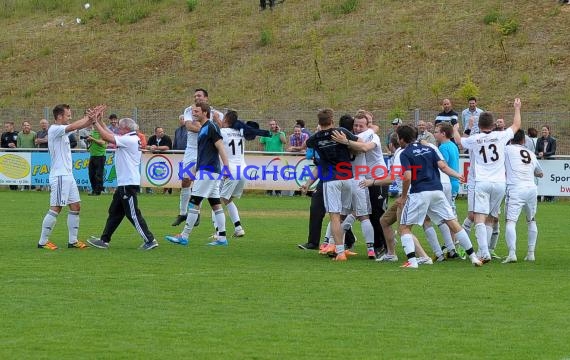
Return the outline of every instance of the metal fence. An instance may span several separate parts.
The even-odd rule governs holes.
[[[540,128],[547,123],[551,128],[552,136],[557,139],[557,154],[570,155],[570,112],[522,112],[523,130],[532,127],[537,128],[540,138]],[[115,113],[120,117],[130,117],[136,120],[143,132],[148,135],[153,134],[155,126],[162,126],[167,134],[173,135],[178,123],[178,118],[184,109],[169,110],[163,109],[146,109],[133,108],[129,109],[109,109],[108,114]],[[316,114],[318,110],[279,110],[267,111],[236,109],[241,119],[257,121],[262,128],[267,128],[270,117],[276,119],[281,128],[289,135],[292,131],[297,119],[304,119],[307,129],[315,129],[317,124]],[[33,130],[37,130],[39,120],[45,118],[52,121],[51,108],[46,107],[34,109],[0,109],[0,121],[14,121],[16,125],[16,130],[20,130],[20,125],[23,120],[31,121]],[[432,123],[439,111],[415,109],[408,111],[401,117],[404,123],[416,123],[421,120]],[[391,129],[391,119],[388,111],[374,110],[375,122],[380,128],[381,141],[385,142],[385,136]],[[504,117],[507,125],[512,121],[513,113],[500,113],[496,116]],[[337,116],[344,114],[354,114],[356,110],[335,110]],[[250,145],[249,150],[262,150],[255,145]],[[76,114],[82,114],[84,109],[74,109]],[[221,108],[217,109],[221,111],[228,110]]]

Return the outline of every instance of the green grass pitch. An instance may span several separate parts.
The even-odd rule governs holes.
[[[398,268],[400,264],[380,264],[366,259],[363,240],[356,242],[359,255],[345,263],[335,263],[312,252],[298,250],[296,244],[306,241],[309,198],[272,198],[250,193],[238,202],[247,236],[230,242],[229,248],[210,248],[205,245],[211,232],[209,206],[204,206],[202,224],[193,232],[189,247],[175,246],[162,239],[180,229],[169,226],[177,213],[178,195],[140,195],[140,207],[161,246],[149,253],[138,250],[141,240],[126,219],[114,236],[110,249],[67,249],[66,209],[61,213],[51,240],[61,247],[55,253],[36,248],[43,216],[48,208],[48,192],[13,192],[0,190],[2,229],[0,237],[0,310],[1,314],[0,359],[183,359],[429,359],[561,359],[570,357],[568,314],[570,294],[570,243],[567,238],[569,202],[540,203],[538,217],[539,236],[535,263],[521,262],[526,252],[526,224],[519,220],[518,263],[505,265],[496,261],[477,269],[465,261],[453,261],[421,267],[418,271]],[[80,240],[101,233],[111,196],[82,197]],[[504,222],[497,253],[505,255]],[[467,205],[462,200],[457,203],[461,221]],[[355,225],[357,238],[362,239],[359,226]],[[234,231],[228,220],[228,232]],[[404,257],[399,244],[398,255]]]

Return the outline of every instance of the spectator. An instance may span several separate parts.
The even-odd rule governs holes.
[[[401,119],[400,118],[396,118],[391,121],[392,129],[388,132],[385,144],[390,144],[390,139],[393,134],[396,134],[396,131],[399,126],[403,123]],[[391,153],[389,146],[388,148],[388,153]]]
[[[32,131],[30,122],[24,121],[22,124],[22,131],[18,133],[17,140],[17,148],[35,148],[36,132]]]
[[[179,127],[175,130],[173,142],[172,150],[180,150],[184,151],[186,149],[187,145],[187,137],[188,131],[185,124],[184,116],[183,114],[179,116]]]
[[[97,130],[93,125],[92,133],[86,138],[90,155],[88,169],[90,182],[92,191],[88,196],[100,196],[104,188],[104,179],[107,143],[101,138],[101,134]]]
[[[474,117],[473,125],[471,129],[470,129],[472,134],[475,134],[479,132],[478,123],[478,119],[480,114],[485,111],[477,107],[477,99],[474,97],[470,97],[468,100],[468,108],[464,109],[461,114],[461,120],[463,128],[462,127],[463,131],[469,128],[469,118]]]
[[[296,125],[299,125],[301,128],[302,133],[307,134],[309,137],[313,134],[309,130],[305,128],[305,121],[301,119],[297,119],[299,120],[296,120]]]
[[[45,119],[41,119],[39,123],[40,129],[36,134],[35,144],[37,148],[48,148],[48,139],[47,135],[49,126],[49,122]]]
[[[110,130],[113,134],[118,135],[119,135],[118,118],[116,114],[110,114],[109,119],[110,125],[107,126],[108,130]],[[116,144],[114,143],[108,143],[108,148],[116,149]]]
[[[287,149],[287,151],[292,152],[303,152],[305,148],[305,144],[306,140],[310,137],[307,134],[302,132],[302,129],[300,125],[295,125],[293,132],[289,139],[290,145]]]
[[[451,101],[449,99],[445,99],[442,101],[442,105],[443,111],[439,113],[435,119],[434,125],[437,125],[438,123],[445,122],[452,123],[450,124],[454,126],[459,123],[458,122],[458,114],[453,110]]]
[[[1,137],[1,148],[8,148],[12,149],[17,147],[18,132],[14,131],[14,122],[9,121],[4,124],[5,131]],[[17,190],[17,185],[9,185],[10,190]]]
[[[543,125],[541,129],[542,137],[537,140],[535,153],[538,159],[547,160],[552,159],[556,152],[556,139],[551,136],[551,130],[549,125]],[[544,199],[547,202],[551,202],[554,200],[554,196],[545,196]]]
[[[283,152],[283,147],[286,143],[286,137],[285,132],[281,131],[275,119],[271,119],[269,123],[271,136],[267,137],[260,137],[260,143],[264,145],[264,151],[273,153],[278,152]],[[281,190],[275,190],[275,196],[281,196]],[[273,193],[273,190],[267,190],[267,193],[270,197]]]
[[[148,139],[146,149],[155,152],[159,152],[171,150],[172,146],[172,142],[171,138],[167,135],[162,127],[155,127],[155,134]]]
[[[527,135],[525,135],[525,144],[524,146],[529,150],[535,153],[536,149],[538,132],[535,128],[532,127],[527,129]]]
[[[430,132],[426,130],[426,122],[420,120],[418,123],[418,136],[417,140],[422,142],[422,140],[437,146],[437,143],[434,135]]]
[[[272,10],[275,4],[275,0],[260,0],[260,5],[261,11],[265,10],[267,7],[267,3],[269,3],[269,6],[271,10]]]

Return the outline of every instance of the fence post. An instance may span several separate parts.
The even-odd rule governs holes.
[[[417,125],[420,119],[420,109],[418,108],[417,107],[414,111],[414,123]]]
[[[46,105],[46,107],[44,107],[44,118],[48,120],[49,122],[49,109]]]
[[[138,107],[135,107],[133,110],[133,119],[138,125]]]

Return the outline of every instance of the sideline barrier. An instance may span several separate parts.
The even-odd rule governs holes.
[[[248,166],[240,171],[241,176],[246,177],[246,189],[265,190],[296,190],[309,179],[309,172],[314,166],[312,161],[306,160],[304,156],[289,153],[275,154],[264,154],[260,152],[246,152],[246,162]],[[32,151],[20,149],[18,151],[0,152],[0,185],[29,185],[44,186],[49,184],[50,157],[47,151]],[[164,153],[143,153],[141,161],[141,187],[165,187],[180,188],[180,180],[183,173],[190,170],[184,168],[182,162],[184,152],[178,151]],[[539,160],[544,172],[544,177],[538,180],[538,194],[548,196],[570,196],[570,156],[557,156],[552,160]],[[73,173],[78,185],[84,187],[90,187],[88,173],[89,153],[83,150],[74,150],[72,154]],[[105,166],[104,187],[117,187],[114,163],[114,151],[108,151]],[[460,169],[467,178],[469,163],[467,158],[462,156],[460,160]],[[466,184],[461,184],[460,193],[466,193]]]

